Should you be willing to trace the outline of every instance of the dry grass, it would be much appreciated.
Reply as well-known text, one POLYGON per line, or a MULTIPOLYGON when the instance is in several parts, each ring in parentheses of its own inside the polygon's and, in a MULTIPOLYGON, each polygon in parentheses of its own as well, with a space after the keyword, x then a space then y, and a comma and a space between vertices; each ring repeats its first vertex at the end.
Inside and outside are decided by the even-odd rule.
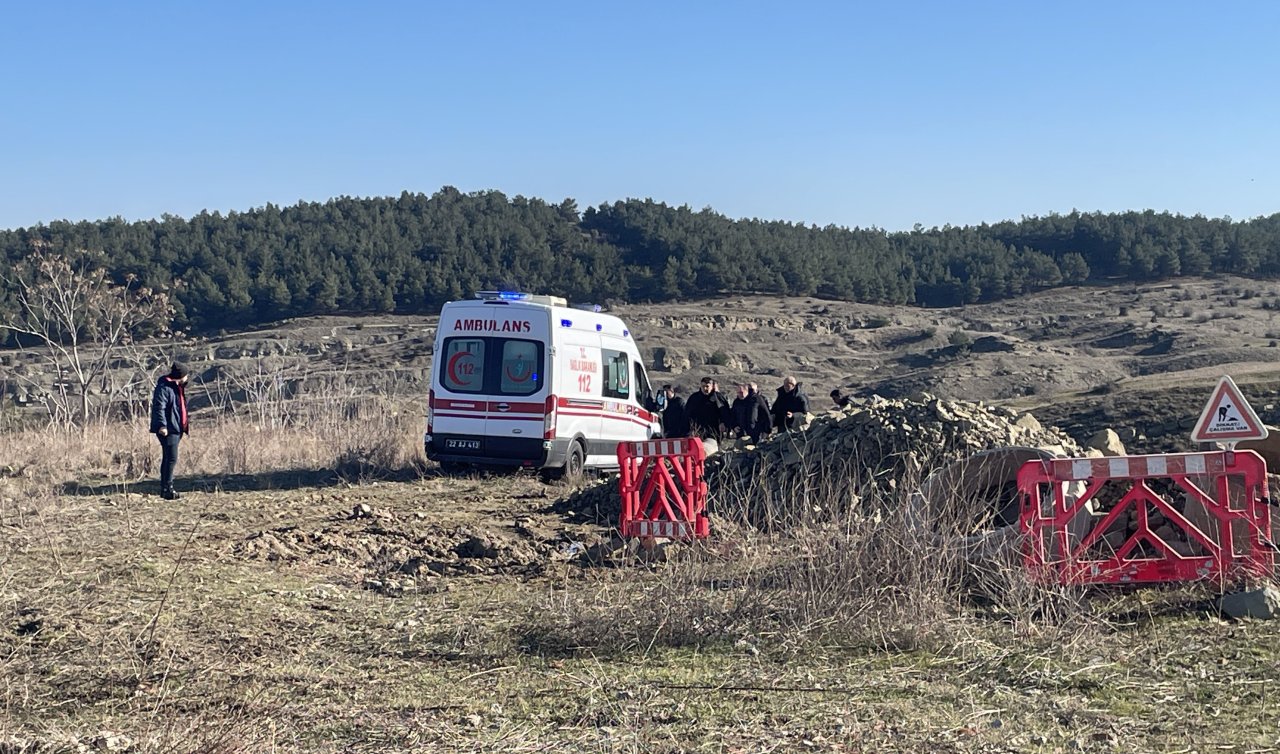
POLYGON ((548 528, 556 522, 536 481, 520 477, 418 478, 421 423, 417 414, 368 401, 275 426, 232 415, 200 421, 183 450, 182 474, 210 480, 206 489, 174 503, 130 492, 159 452, 139 427, 95 427, 88 440, 26 432, 0 435, 5 463, 26 471, 0 483, 0 751, 73 751, 127 741, 129 752, 289 752, 462 751, 681 752, 685 751, 1008 752, 1205 750, 1264 751, 1280 747, 1273 679, 1280 662, 1280 626, 1221 621, 1196 589, 1103 595, 1040 590, 997 562, 984 579, 975 579, 967 553, 938 537, 941 526, 907 513, 905 492, 862 494, 856 477, 779 492, 759 479, 718 503, 713 541, 669 550, 670 560, 609 569, 550 564, 538 577, 488 575, 435 577, 425 589, 391 598, 361 586, 376 564, 318 558, 295 561, 246 560, 236 546, 259 531, 319 529, 358 498, 388 515, 354 533, 412 549, 414 541, 395 521, 442 521, 463 528, 527 517, 548 528), (266 477, 294 470, 333 470, 355 456, 373 484, 218 484, 217 478, 266 477))
MULTIPOLYGON (((207 486, 246 476, 286 475, 292 472, 333 472, 347 478, 399 475, 423 468, 425 461, 421 445, 424 415, 411 403, 398 404, 388 399, 364 397, 342 401, 317 402, 292 410, 287 421, 268 421, 258 412, 225 413, 210 411, 193 414, 191 434, 181 444, 178 477, 195 478, 207 486)), ((83 433, 32 428, 0 433, 0 454, 9 475, 47 484, 73 481, 82 484, 113 483, 124 487, 156 479, 160 450, 144 419, 130 423, 96 422, 83 433)))
MULTIPOLYGON (((881 651, 932 651, 964 640, 975 627, 1001 621, 1015 630, 1044 635, 1070 623, 1072 632, 1093 622, 1083 591, 1032 585, 1009 548, 977 553, 961 520, 973 521, 990 502, 985 500, 962 501, 957 493, 946 511, 922 510, 911 492, 918 486, 909 479, 891 489, 876 485, 867 470, 844 467, 780 482, 775 469, 761 468, 732 487, 719 489, 712 499, 714 539, 685 548, 665 547, 658 554, 672 562, 589 593, 570 587, 540 609, 541 628, 531 630, 530 640, 574 651, 625 653, 666 647, 745 646, 779 652, 802 652, 824 647, 881 651)), ((640 551, 637 562, 653 559, 640 551)))

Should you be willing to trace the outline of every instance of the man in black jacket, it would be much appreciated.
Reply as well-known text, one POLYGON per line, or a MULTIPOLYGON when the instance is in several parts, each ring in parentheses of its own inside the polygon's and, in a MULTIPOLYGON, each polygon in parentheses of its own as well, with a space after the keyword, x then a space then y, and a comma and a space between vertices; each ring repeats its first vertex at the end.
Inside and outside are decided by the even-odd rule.
POLYGON ((808 398, 802 391, 798 383, 794 377, 789 375, 784 378, 782 385, 777 389, 777 396, 773 404, 773 411, 774 427, 781 431, 797 428, 809 410, 808 398))
POLYGON ((162 450, 162 460, 160 468, 160 484, 162 497, 171 501, 181 496, 174 490, 173 477, 178 459, 178 448, 181 438, 190 432, 185 394, 185 387, 189 379, 188 369, 180 363, 174 363, 169 373, 158 381, 153 393, 150 431, 158 437, 162 450))
POLYGON ((686 403, 686 413, 689 422, 691 435, 704 439, 722 440, 725 425, 732 424, 732 416, 728 402, 722 394, 715 390, 715 381, 709 377, 704 377, 701 381, 699 392, 690 396, 686 403))
POLYGON ((665 437, 672 438, 687 437, 689 433, 689 422, 686 413, 686 405, 684 399, 678 395, 679 387, 667 385, 662 388, 665 399, 665 406, 662 412, 663 433, 665 437))
POLYGON ((734 427, 741 437, 748 439, 753 444, 757 444, 761 437, 768 435, 771 427, 770 412, 767 403, 762 396, 757 393, 751 393, 748 383, 739 383, 737 387, 737 396, 732 407, 734 418, 734 427))

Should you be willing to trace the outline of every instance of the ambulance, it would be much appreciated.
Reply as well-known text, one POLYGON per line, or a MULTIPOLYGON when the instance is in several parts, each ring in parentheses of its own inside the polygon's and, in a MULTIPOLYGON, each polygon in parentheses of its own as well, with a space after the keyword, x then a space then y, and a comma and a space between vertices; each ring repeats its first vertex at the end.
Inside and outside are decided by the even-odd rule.
POLYGON ((579 477, 586 469, 617 469, 616 447, 620 441, 645 440, 662 435, 650 382, 628 327, 619 318, 598 312, 600 307, 569 307, 563 298, 517 292, 476 292, 475 299, 445 303, 441 314, 435 344, 425 443, 426 454, 447 470, 472 466, 514 466, 540 470, 545 478, 579 477))

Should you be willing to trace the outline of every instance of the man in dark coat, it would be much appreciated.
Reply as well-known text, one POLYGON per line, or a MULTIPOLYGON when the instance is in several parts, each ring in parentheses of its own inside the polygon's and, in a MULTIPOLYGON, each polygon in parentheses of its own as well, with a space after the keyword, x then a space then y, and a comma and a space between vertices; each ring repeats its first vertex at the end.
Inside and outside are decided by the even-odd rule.
POLYGON ((808 398, 802 391, 799 384, 793 376, 786 376, 777 391, 777 396, 773 404, 774 427, 781 431, 797 428, 809 410, 808 398))
POLYGON ((685 400, 678 395, 679 387, 667 385, 662 388, 662 392, 665 397, 665 404, 662 413, 663 436, 670 438, 687 437, 689 433, 689 422, 686 412, 685 400))
POLYGON ((162 460, 160 468, 160 484, 162 497, 169 500, 177 500, 180 496, 174 489, 173 478, 178 459, 178 449, 181 438, 189 433, 188 413, 185 398, 185 387, 189 379, 188 369, 180 363, 174 363, 169 373, 159 380, 153 393, 150 431, 158 437, 162 450, 162 460))
POLYGON ((723 437, 725 425, 732 423, 732 416, 728 402, 722 394, 715 390, 715 381, 709 377, 705 377, 701 380, 699 392, 690 396, 686 403, 686 411, 692 436, 696 436, 702 439, 714 439, 718 441, 723 437))
POLYGON ((732 406, 732 410, 734 418, 734 428, 740 436, 747 439, 753 444, 758 443, 761 437, 768 435, 771 425, 769 408, 766 401, 757 393, 751 393, 748 383, 739 383, 737 387, 737 396, 732 406))

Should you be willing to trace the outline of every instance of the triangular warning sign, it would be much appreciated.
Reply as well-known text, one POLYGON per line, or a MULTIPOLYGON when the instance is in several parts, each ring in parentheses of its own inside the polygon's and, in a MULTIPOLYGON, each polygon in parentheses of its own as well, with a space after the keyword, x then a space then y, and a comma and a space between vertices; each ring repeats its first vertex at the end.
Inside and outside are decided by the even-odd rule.
POLYGON ((1224 375, 1219 382, 1193 430, 1192 440, 1198 442, 1234 442, 1267 438, 1268 430, 1248 403, 1232 379, 1224 375))

